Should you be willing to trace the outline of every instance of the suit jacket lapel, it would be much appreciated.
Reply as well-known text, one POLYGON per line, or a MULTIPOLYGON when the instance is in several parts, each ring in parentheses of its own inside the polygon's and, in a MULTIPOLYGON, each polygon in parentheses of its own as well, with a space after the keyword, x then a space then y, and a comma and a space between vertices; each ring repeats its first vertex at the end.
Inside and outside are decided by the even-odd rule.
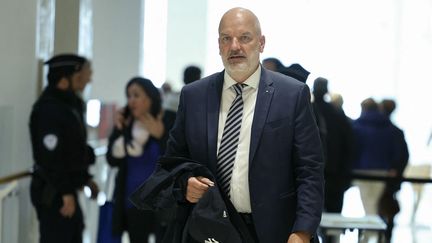
POLYGON ((217 147, 218 125, 219 115, 223 83, 224 71, 218 74, 215 79, 214 79, 209 82, 207 100, 207 110, 208 108, 207 117, 207 125, 208 151, 208 155, 210 170, 214 173, 216 173, 217 157, 217 147))
POLYGON ((273 81, 269 78, 266 70, 263 67, 260 79, 258 91, 253 120, 251 132, 251 143, 250 148, 249 159, 250 163, 252 162, 260 139, 264 125, 266 121, 271 102, 274 92, 273 81))

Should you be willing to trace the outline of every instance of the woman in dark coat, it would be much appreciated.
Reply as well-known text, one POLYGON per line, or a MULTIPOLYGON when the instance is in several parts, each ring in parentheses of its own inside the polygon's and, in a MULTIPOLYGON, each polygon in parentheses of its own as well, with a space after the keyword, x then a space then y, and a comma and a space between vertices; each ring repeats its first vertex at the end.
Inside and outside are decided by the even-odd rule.
POLYGON ((162 120, 161 105, 161 97, 159 91, 150 80, 144 78, 136 77, 129 81, 126 87, 127 102, 127 106, 119 111, 115 119, 115 127, 109 139, 107 158, 108 163, 119 168, 117 176, 114 197, 113 234, 120 234, 124 231, 128 232, 131 243, 140 243, 147 242, 149 234, 155 232, 157 223, 153 212, 149 211, 142 211, 135 208, 128 199, 129 195, 151 175, 155 169, 157 160, 163 151, 163 141, 166 134, 162 120))

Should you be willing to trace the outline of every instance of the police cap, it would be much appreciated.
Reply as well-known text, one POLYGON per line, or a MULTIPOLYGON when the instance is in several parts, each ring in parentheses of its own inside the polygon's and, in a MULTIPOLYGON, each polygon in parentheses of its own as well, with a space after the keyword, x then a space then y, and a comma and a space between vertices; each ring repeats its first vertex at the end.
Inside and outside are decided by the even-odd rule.
POLYGON ((85 63, 87 62, 87 58, 73 54, 60 54, 53 57, 44 63, 49 66, 48 77, 48 85, 56 85, 61 78, 65 77, 69 77, 75 73, 80 71, 85 63))

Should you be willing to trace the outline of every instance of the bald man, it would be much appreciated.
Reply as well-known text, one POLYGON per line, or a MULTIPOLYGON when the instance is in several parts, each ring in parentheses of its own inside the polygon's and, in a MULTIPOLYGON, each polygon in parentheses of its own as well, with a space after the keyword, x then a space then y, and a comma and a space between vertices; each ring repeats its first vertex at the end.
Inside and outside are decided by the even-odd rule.
POLYGON ((197 203, 211 185, 216 183, 231 201, 235 208, 247 225, 256 242, 266 243, 301 242, 309 242, 316 231, 320 221, 323 203, 323 162, 321 145, 317 128, 311 109, 309 88, 305 84, 287 76, 264 69, 260 63, 260 56, 265 46, 265 38, 261 31, 260 22, 252 11, 242 8, 232 8, 224 14, 219 24, 219 51, 225 70, 184 86, 181 93, 177 118, 167 145, 166 156, 182 156, 199 162, 207 166, 217 179, 215 183, 207 178, 191 176, 187 178, 184 194, 186 201, 191 204, 197 203), (237 116, 237 121, 231 125, 231 120, 230 116, 237 116))

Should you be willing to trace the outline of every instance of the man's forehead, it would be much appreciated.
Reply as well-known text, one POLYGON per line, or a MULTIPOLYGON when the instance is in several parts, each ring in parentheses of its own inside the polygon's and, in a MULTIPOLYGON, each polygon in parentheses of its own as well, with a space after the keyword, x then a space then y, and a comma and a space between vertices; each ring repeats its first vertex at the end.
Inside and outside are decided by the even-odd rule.
POLYGON ((253 32, 249 30, 222 30, 219 34, 220 36, 235 35, 254 35, 254 32, 253 32))

